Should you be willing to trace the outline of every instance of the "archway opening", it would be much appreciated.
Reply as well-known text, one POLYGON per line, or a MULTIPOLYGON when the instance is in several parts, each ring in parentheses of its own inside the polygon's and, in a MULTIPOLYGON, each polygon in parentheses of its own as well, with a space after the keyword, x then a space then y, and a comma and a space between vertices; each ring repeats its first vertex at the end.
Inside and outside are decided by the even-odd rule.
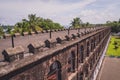
POLYGON ((93 51, 94 47, 94 40, 92 38, 91 43, 91 53, 93 51))
POLYGON ((80 72, 79 75, 79 80, 83 80, 83 72, 80 72))
POLYGON ((83 63, 84 59, 84 49, 83 45, 81 45, 80 50, 80 62, 83 63))
POLYGON ((72 50, 68 58, 68 63, 70 66, 68 72, 75 72, 75 52, 73 51, 72 50))
POLYGON ((87 54, 86 52, 88 58, 90 52, 89 47, 90 45, 88 41, 87 44, 87 54))
POLYGON ((55 61, 51 64, 50 69, 50 70, 48 74, 48 80, 61 80, 61 63, 59 61, 55 61))

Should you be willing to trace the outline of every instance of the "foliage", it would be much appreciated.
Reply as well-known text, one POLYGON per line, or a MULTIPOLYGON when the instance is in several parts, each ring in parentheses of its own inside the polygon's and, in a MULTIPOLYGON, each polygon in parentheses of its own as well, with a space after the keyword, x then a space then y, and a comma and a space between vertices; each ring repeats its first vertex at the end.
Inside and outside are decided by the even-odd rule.
POLYGON ((28 32, 30 35, 32 31, 37 32, 38 31, 42 31, 44 28, 44 30, 53 29, 59 29, 64 28, 58 23, 53 22, 51 19, 44 19, 40 17, 38 17, 34 14, 30 14, 29 16, 28 14, 28 19, 24 19, 20 22, 16 23, 14 28, 14 32, 18 32, 22 34, 24 33, 22 32, 28 32))
POLYGON ((3 27, 0 26, 0 36, 3 36, 4 34, 3 27))
POLYGON ((8 26, 7 31, 5 31, 9 34, 10 34, 12 29, 10 29, 12 28, 8 26))
POLYGON ((111 40, 108 47, 107 54, 109 56, 120 56, 120 39, 119 39, 114 36, 113 37, 112 35, 111 40))
POLYGON ((75 18, 74 17, 71 23, 71 27, 74 28, 87 27, 93 26, 93 24, 88 23, 90 22, 83 23, 83 21, 78 17, 75 18))
POLYGON ((107 20, 106 25, 111 27, 111 31, 116 33, 119 32, 120 32, 120 19, 117 21, 112 21, 114 22, 108 21, 107 20))
POLYGON ((78 28, 82 26, 82 20, 78 17, 72 19, 74 20, 71 22, 72 27, 74 28, 78 28))

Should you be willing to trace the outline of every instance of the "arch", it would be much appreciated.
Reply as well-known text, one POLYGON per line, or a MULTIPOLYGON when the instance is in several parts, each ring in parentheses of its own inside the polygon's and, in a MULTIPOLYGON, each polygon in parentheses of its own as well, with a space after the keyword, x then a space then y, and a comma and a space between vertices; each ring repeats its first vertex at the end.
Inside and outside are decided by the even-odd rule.
POLYGON ((56 60, 56 61, 53 62, 50 66, 50 70, 48 74, 48 80, 61 80, 61 63, 60 62, 56 60))
POLYGON ((80 47, 80 62, 83 63, 84 57, 84 48, 82 44, 80 47))
POLYGON ((93 65, 93 59, 91 59, 90 62, 90 71, 92 69, 93 65))
POLYGON ((96 38, 94 36, 94 42, 93 46, 94 44, 93 48, 95 48, 96 44, 96 38))
POLYGON ((85 77, 87 77, 89 73, 88 68, 89 67, 87 63, 85 66, 85 77))
POLYGON ((92 38, 91 43, 91 51, 93 51, 94 47, 94 40, 92 38))
POLYGON ((83 80, 83 72, 80 72, 79 75, 79 80, 83 80))
POLYGON ((99 33, 99 43, 101 39, 101 35, 99 33))
POLYGON ((68 73, 69 72, 75 72, 75 51, 71 51, 70 55, 68 57, 68 64, 70 65, 68 73))
POLYGON ((99 42, 99 35, 97 35, 96 40, 97 38, 96 43, 97 46, 99 42))
POLYGON ((89 41, 88 40, 87 45, 87 54, 86 52, 88 58, 90 51, 89 47, 90 45, 89 41))

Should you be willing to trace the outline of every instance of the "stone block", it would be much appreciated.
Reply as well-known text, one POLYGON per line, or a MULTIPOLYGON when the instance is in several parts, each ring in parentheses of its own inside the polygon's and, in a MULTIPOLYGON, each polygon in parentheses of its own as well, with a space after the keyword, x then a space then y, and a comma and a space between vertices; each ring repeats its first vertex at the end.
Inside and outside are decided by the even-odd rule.
POLYGON ((40 41, 38 42, 34 42, 28 45, 28 48, 30 53, 34 53, 34 54, 39 52, 41 50, 38 50, 46 45, 42 42, 40 41))
POLYGON ((15 33, 16 36, 20 36, 20 33, 15 33))
POLYGON ((54 39, 49 39, 45 40, 45 46, 49 48, 57 46, 56 45, 56 40, 54 39))
POLYGON ((28 35, 28 32, 25 32, 22 34, 27 35, 28 35))
POLYGON ((77 37, 80 37, 80 33, 77 33, 77 37))
POLYGON ((4 58, 5 60, 10 62, 21 59, 24 57, 24 48, 21 46, 15 46, 17 47, 5 49, 2 53, 4 56, 4 58))
POLYGON ((76 39, 78 37, 74 34, 72 34, 72 39, 76 39))
POLYGON ((46 31, 44 30, 40 31, 43 33, 46 33, 46 31))
POLYGON ((71 39, 71 37, 67 35, 65 37, 67 41, 70 41, 71 39))
POLYGON ((62 44, 65 40, 65 38, 63 37, 58 37, 57 39, 56 37, 57 43, 58 43, 62 44))
POLYGON ((56 32, 59 30, 57 29, 53 30, 56 32))
POLYGON ((45 30, 47 34, 48 32, 49 34, 50 30, 45 30))

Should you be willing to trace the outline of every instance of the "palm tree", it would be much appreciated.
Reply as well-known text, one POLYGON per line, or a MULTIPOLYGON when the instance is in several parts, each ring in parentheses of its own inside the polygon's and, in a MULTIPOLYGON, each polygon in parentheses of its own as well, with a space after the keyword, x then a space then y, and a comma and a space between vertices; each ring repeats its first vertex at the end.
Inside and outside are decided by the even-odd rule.
POLYGON ((21 22, 17 22, 19 23, 16 23, 14 28, 16 33, 17 32, 18 32, 22 35, 24 35, 25 29, 26 28, 25 23, 21 22))
POLYGON ((82 22, 83 21, 79 18, 77 17, 73 19, 72 23, 71 23, 73 28, 79 28, 81 26, 82 22))
POLYGON ((29 15, 28 16, 28 20, 30 28, 31 29, 36 32, 37 31, 35 27, 36 25, 37 27, 37 23, 39 18, 38 17, 37 18, 35 14, 31 14, 29 15))

